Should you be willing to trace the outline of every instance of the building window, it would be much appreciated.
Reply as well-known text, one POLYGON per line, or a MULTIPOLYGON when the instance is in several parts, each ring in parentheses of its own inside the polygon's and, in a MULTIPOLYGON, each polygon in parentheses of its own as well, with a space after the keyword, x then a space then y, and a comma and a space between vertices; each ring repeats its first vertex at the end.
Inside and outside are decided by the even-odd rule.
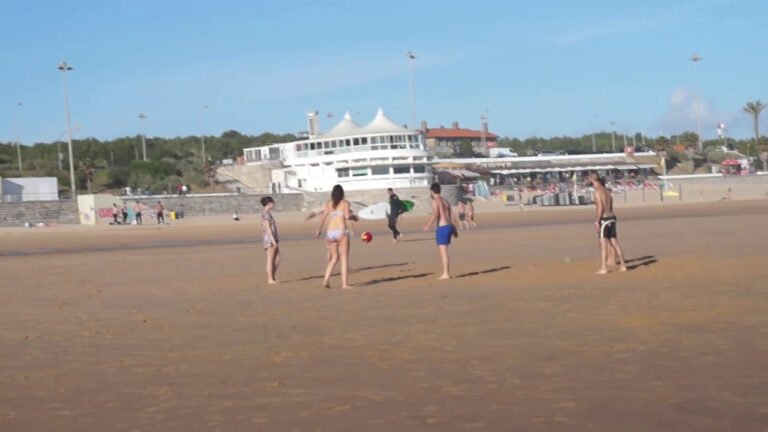
POLYGON ((355 138, 354 140, 353 138, 353 142, 354 146, 358 146, 360 145, 360 141, 359 138, 355 138))
POLYGON ((417 174, 421 174, 426 173, 426 166, 424 165, 414 165, 413 168, 413 173, 417 174))
POLYGON ((393 174, 410 174, 410 167, 408 166, 397 166, 393 167, 393 174))
POLYGON ((354 177, 367 176, 369 171, 370 170, 366 167, 362 167, 364 168, 352 168, 351 171, 351 175, 354 177))
POLYGON ((341 178, 342 177, 348 177, 350 176, 350 172, 349 168, 339 168, 341 169, 337 169, 337 176, 341 178))
POLYGON ((350 147, 351 145, 351 141, 348 139, 345 140, 345 145, 346 147, 350 147))
POLYGON ((374 175, 389 175, 389 167, 387 166, 373 166, 375 167, 371 167, 371 174, 374 175))
POLYGON ((363 145, 367 145, 368 143, 368 138, 366 137, 362 137, 361 140, 361 144, 363 145))

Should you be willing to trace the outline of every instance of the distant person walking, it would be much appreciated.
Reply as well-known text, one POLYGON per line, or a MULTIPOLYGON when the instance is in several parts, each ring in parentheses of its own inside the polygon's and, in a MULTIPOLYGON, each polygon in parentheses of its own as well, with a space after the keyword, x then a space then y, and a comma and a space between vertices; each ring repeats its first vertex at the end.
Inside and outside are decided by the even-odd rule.
POLYGON ((387 192, 389 196, 389 200, 390 210, 388 216, 388 228, 393 232, 393 241, 397 242, 402 235, 397 228, 397 222, 401 214, 405 212, 405 205, 394 192, 392 188, 388 188, 387 192))
POLYGON ((610 191, 606 188, 604 179, 597 174, 593 172, 589 178, 594 188, 594 197, 596 205, 596 218, 595 227, 600 241, 601 257, 601 267, 597 274, 604 274, 608 273, 607 267, 610 255, 610 250, 612 249, 619 261, 620 269, 623 272, 627 270, 622 249, 618 241, 617 234, 617 219, 613 211, 613 201, 610 191))
POLYGON ((279 242, 276 222, 272 214, 275 203, 272 197, 262 197, 261 202, 263 209, 261 216, 261 227, 263 239, 263 247, 267 256, 266 264, 267 280, 267 284, 275 284, 279 283, 276 277, 276 275, 280 260, 279 242))
POLYGON ((142 206, 139 201, 135 201, 133 208, 135 217, 136 224, 139 225, 143 224, 142 213, 142 206))
POLYGON ((472 199, 468 199, 467 202, 466 207, 467 219, 469 226, 470 229, 476 228, 478 226, 475 222, 475 211, 472 199))
POLYGON ((121 207, 122 220, 122 224, 128 224, 128 212, 127 205, 123 203, 121 207))
POLYGON ((165 208, 161 201, 158 201, 156 207, 157 224, 165 224, 164 212, 165 208))
POLYGON ((423 231, 428 231, 433 224, 437 224, 436 235, 436 243, 438 247, 442 262, 443 272, 439 279, 442 280, 451 278, 448 248, 451 242, 451 238, 458 236, 450 204, 441 196, 441 186, 437 183, 433 183, 430 188, 432 200, 432 212, 431 217, 423 231))
POLYGON ((116 203, 113 203, 112 213, 113 219, 113 224, 115 225, 119 224, 120 209, 118 208, 116 203))
POLYGON ((345 198, 344 190, 341 185, 334 185, 330 200, 326 202, 316 236, 320 238, 324 225, 326 230, 326 236, 330 258, 325 273, 322 286, 330 289, 330 277, 338 262, 341 261, 341 276, 343 289, 352 289, 348 282, 348 273, 350 245, 349 237, 350 227, 349 221, 357 221, 358 217, 351 212, 350 203, 345 198))
POLYGON ((460 198, 458 204, 458 211, 459 229, 468 229, 469 225, 466 218, 466 206, 464 198, 460 198))

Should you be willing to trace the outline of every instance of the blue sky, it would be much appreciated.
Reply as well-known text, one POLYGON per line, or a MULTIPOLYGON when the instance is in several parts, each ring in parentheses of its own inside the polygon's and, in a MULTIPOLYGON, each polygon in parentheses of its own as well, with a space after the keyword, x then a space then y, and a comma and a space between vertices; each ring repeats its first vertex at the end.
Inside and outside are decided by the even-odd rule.
POLYGON ((3 61, 0 70, 0 141, 13 141, 18 129, 22 142, 55 141, 65 129, 62 78, 55 66, 64 59, 76 68, 68 75, 73 123, 81 128, 77 136, 104 139, 136 134, 140 129, 138 114, 145 111, 147 135, 171 137, 236 129, 249 134, 304 131, 306 113, 317 109, 323 116, 323 130, 331 126, 325 114, 334 113, 333 123, 348 110, 360 124, 369 121, 380 106, 397 123, 410 122, 407 51, 414 51, 416 117, 432 126, 450 125, 453 120, 477 129, 486 110, 492 132, 523 138, 530 136, 579 135, 596 130, 610 130, 612 120, 618 131, 669 135, 696 128, 692 106, 701 107, 705 137, 715 137, 715 123, 725 121, 732 136, 749 137, 751 120, 739 111, 747 100, 768 100, 768 58, 764 52, 768 33, 768 2, 763 0, 525 1, 394 0, 390 1, 334 0, 229 1, 165 0, 98 1, 0 0, 0 45, 3 61), (697 73, 689 59, 695 52, 702 56, 697 73))

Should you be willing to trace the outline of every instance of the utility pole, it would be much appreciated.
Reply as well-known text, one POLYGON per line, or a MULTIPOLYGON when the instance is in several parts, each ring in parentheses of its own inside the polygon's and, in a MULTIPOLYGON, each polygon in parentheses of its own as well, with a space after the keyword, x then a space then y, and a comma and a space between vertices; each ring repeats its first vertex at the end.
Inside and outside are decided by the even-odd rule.
POLYGON ((412 51, 408 51, 406 54, 409 70, 409 97, 410 111, 411 123, 410 128, 415 130, 416 126, 415 100, 414 79, 414 64, 416 57, 412 51))
MULTIPOLYGON (((698 152, 702 152, 703 150, 702 123, 701 114, 701 104, 697 102, 696 98, 694 97, 694 107, 697 121, 698 135, 698 143, 697 148, 698 152)), ((698 64, 702 59, 702 57, 695 53, 690 59, 694 64, 694 95, 695 95, 698 90, 698 64)))
POLYGON ((204 127, 205 119, 205 115, 207 108, 208 110, 208 105, 204 105, 203 107, 203 111, 202 115, 203 119, 201 123, 202 123, 202 128, 203 130, 201 134, 201 147, 202 165, 204 169, 205 167, 206 163, 206 159, 205 136, 205 125, 204 127))
POLYGON ((143 161, 147 161, 147 150, 146 145, 145 134, 144 121, 147 117, 144 113, 140 113, 138 117, 140 119, 141 129, 141 137, 143 156, 143 161))
POLYGON ((487 137, 486 133, 487 127, 487 110, 485 110, 485 112, 481 117, 481 146, 483 150, 481 151, 485 152, 486 151, 487 141, 487 137))
POLYGON ((77 200, 74 167, 74 162, 72 141, 71 122, 68 93, 67 73, 74 68, 65 62, 61 62, 58 66, 57 69, 63 72, 63 84, 67 127, 69 159, 70 181, 70 188, 72 196, 72 200, 77 200))
POLYGON ((18 107, 17 111, 16 120, 16 143, 17 151, 18 165, 19 173, 23 176, 23 169, 21 147, 21 142, 20 137, 21 133, 20 130, 21 128, 20 123, 21 111, 23 104, 22 102, 17 102, 17 107, 18 107))
POLYGON ((612 121, 610 123, 612 130, 612 152, 615 153, 616 151, 615 132, 615 127, 616 123, 612 121))

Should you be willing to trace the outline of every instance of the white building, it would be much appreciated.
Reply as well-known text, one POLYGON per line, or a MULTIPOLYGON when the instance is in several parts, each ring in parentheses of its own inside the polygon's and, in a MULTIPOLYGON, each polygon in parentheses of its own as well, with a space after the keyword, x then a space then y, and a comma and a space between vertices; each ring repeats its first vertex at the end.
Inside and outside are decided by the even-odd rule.
POLYGON ((353 121, 348 112, 335 127, 324 133, 318 133, 317 113, 309 113, 309 138, 292 142, 244 149, 245 165, 256 165, 271 166, 272 190, 283 191, 291 189, 303 191, 330 191, 335 184, 340 184, 347 190, 383 189, 389 187, 398 188, 420 186, 428 186, 433 180, 433 155, 425 148, 421 131, 408 129, 392 122, 380 108, 374 119, 363 127, 353 121))
POLYGON ((3 202, 44 201, 51 201, 59 199, 58 188, 58 179, 55 177, 21 177, 19 178, 3 178, 0 182, 0 191, 3 202))

